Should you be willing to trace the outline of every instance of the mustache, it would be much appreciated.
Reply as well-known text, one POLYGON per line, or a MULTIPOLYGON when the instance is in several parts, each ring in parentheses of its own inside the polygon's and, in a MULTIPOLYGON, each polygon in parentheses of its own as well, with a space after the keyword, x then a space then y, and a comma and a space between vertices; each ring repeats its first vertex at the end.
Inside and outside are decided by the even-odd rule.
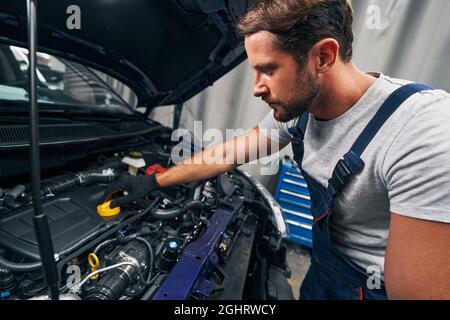
POLYGON ((263 101, 268 104, 271 105, 283 105, 285 104, 281 101, 277 100, 272 100, 264 99, 263 97, 263 101))

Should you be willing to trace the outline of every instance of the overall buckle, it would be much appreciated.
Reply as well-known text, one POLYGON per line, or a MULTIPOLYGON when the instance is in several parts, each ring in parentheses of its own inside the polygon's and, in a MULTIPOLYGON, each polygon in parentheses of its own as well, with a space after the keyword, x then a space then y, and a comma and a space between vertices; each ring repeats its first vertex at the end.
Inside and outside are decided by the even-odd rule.
POLYGON ((351 179, 353 175, 351 171, 348 167, 344 160, 340 160, 337 165, 333 173, 333 174, 332 178, 330 182, 335 190, 339 193, 343 191, 344 188, 351 179))

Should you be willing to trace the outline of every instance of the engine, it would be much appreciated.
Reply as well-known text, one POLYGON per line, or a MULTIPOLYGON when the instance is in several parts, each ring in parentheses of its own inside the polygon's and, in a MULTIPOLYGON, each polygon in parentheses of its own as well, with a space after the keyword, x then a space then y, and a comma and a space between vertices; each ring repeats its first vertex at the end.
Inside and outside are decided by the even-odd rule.
MULTIPOLYGON (((283 298, 281 289, 269 284, 274 273, 289 275, 285 259, 285 250, 270 207, 247 176, 238 171, 205 181, 158 190, 111 216, 99 215, 98 205, 107 185, 122 176, 148 174, 168 166, 169 156, 163 152, 155 152, 155 146, 100 156, 81 170, 49 177, 42 182, 41 191, 44 210, 48 217, 57 266, 61 299, 112 300, 147 299, 163 300, 170 299, 254 299, 283 298)), ((48 299, 33 223, 33 211, 29 184, 21 184, 0 190, 0 293, 2 299, 48 299)))

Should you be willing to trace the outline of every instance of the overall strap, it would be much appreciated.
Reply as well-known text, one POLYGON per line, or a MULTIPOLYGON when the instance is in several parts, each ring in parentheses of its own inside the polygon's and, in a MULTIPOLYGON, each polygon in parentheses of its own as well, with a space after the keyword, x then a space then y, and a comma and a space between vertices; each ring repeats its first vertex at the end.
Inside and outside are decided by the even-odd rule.
POLYGON ((291 135, 293 136, 292 141, 292 145, 294 156, 294 160, 301 169, 304 153, 304 140, 308 122, 309 118, 309 112, 304 112, 300 117, 296 125, 288 130, 291 135))
POLYGON ((333 176, 329 181, 328 189, 327 191, 333 198, 342 191, 355 175, 362 171, 365 165, 361 158, 361 156, 370 143, 386 122, 401 105, 409 98, 416 93, 434 89, 424 84, 412 83, 403 86, 393 92, 383 104, 375 115, 363 131, 344 158, 338 162, 333 172, 333 176))

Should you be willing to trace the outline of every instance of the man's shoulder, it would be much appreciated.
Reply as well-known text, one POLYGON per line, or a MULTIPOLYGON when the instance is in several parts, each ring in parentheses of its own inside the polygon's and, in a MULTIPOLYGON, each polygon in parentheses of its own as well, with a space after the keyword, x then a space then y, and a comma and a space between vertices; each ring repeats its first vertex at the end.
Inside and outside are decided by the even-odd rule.
MULTIPOLYGON (((450 93, 444 90, 436 88, 420 92, 415 94, 404 102, 399 109, 397 113, 397 118, 408 119, 408 122, 414 123, 423 121, 428 119, 433 120, 438 120, 439 117, 446 119, 450 116, 450 93), (406 116, 407 113, 410 117, 406 116)), ((392 93, 402 86, 413 83, 413 81, 391 77, 384 75, 382 75, 387 90, 392 93)))
POLYGON ((413 96, 407 101, 405 103, 404 110, 407 110, 414 115, 410 121, 419 125, 426 125, 429 121, 431 122, 440 123, 450 127, 448 121, 450 121, 450 94, 444 90, 438 89, 434 89, 432 90, 426 90, 418 93, 413 96), (443 119, 447 122, 442 122, 443 119))
MULTIPOLYGON (((424 91, 418 94, 422 101, 427 101, 431 104, 440 99, 450 98, 450 93, 442 89, 438 88, 434 88, 430 85, 433 89, 424 91)), ((386 87, 390 87, 390 92, 402 86, 409 84, 414 83, 414 81, 404 79, 396 78, 381 74, 380 76, 385 83, 386 87)))
POLYGON ((442 90, 431 90, 416 94, 403 104, 397 114, 393 116, 391 128, 394 124, 399 129, 394 139, 390 149, 391 156, 396 154, 406 156, 409 154, 416 154, 417 150, 421 150, 422 157, 425 158, 428 156, 433 157, 438 149, 440 153, 450 156, 450 94, 442 90))

